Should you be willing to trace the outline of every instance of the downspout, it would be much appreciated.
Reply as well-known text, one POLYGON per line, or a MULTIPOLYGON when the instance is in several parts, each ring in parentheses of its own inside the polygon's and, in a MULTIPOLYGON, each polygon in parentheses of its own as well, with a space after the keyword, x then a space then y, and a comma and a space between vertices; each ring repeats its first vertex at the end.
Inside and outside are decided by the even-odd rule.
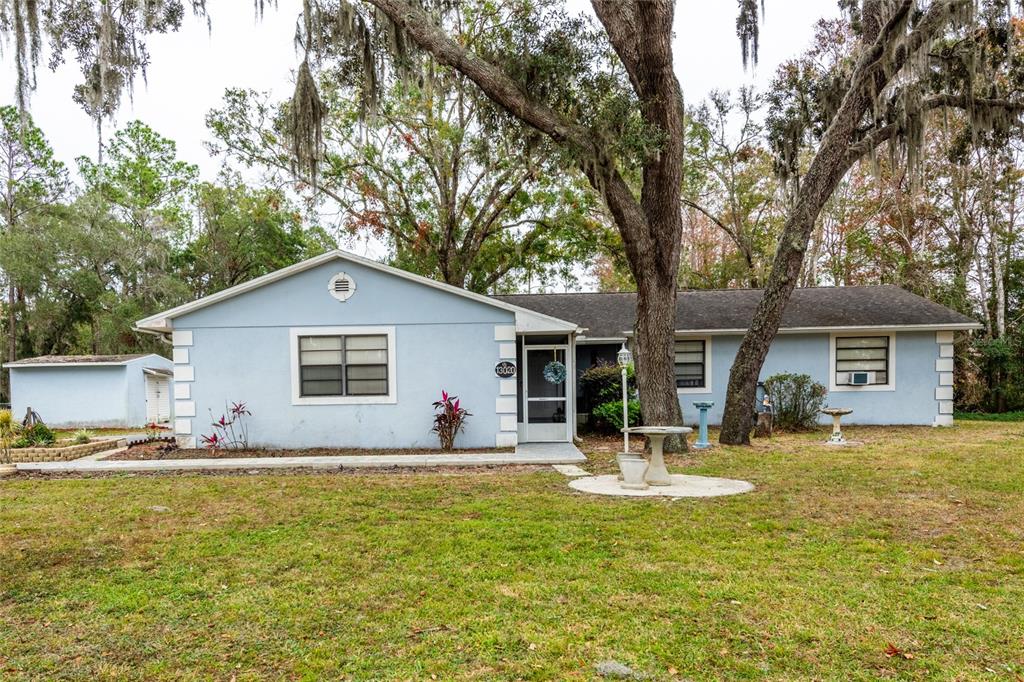
POLYGON ((139 332, 156 336, 167 345, 174 346, 169 332, 162 332, 139 327, 135 327, 135 330, 139 332))

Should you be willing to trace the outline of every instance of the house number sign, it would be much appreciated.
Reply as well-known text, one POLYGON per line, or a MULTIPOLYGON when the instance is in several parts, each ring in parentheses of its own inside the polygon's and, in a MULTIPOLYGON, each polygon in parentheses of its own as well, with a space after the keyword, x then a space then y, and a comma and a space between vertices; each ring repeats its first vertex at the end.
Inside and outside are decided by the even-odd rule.
POLYGON ((512 378, 516 376, 517 369, 515 362, 505 361, 501 361, 495 364, 495 373, 498 378, 512 378))

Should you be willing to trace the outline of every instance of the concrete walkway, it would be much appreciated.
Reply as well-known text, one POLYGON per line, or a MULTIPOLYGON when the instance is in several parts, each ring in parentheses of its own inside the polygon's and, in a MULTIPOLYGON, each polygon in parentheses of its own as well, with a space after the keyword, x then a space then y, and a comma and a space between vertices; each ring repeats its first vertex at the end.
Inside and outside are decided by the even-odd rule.
POLYGON ((343 456, 183 459, 112 461, 82 459, 65 462, 18 463, 17 471, 28 471, 74 473, 177 471, 197 471, 307 468, 313 470, 333 470, 354 468, 427 467, 441 466, 470 467, 476 466, 572 464, 586 462, 586 457, 571 443, 546 444, 541 448, 535 448, 533 443, 519 446, 514 453, 343 456))

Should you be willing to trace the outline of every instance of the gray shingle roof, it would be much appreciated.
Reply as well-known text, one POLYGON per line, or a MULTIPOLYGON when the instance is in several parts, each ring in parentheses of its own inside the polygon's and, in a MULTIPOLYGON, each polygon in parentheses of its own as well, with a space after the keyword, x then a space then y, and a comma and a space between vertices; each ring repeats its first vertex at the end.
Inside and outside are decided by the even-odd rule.
MULTIPOLYGON (((979 327, 975 320, 893 285, 797 288, 794 292, 783 316, 782 329, 847 327, 957 325, 963 328, 979 327)), ((567 293, 563 294, 531 294, 496 296, 500 300, 561 319, 574 322, 586 329, 584 335, 591 338, 621 338, 624 332, 632 329, 635 321, 636 293, 567 293)), ((748 327, 761 296, 761 289, 727 289, 723 290, 687 290, 678 292, 676 329, 681 330, 742 330, 748 327)))
POLYGON ((60 364, 119 364, 147 356, 150 354, 128 354, 124 355, 48 355, 22 359, 4 364, 7 366, 47 365, 60 364))

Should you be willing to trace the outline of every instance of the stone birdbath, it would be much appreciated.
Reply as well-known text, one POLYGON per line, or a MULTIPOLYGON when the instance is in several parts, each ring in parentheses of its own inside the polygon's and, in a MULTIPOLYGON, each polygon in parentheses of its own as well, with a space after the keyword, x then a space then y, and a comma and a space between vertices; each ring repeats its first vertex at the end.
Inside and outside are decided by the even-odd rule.
POLYGON ((819 410, 824 414, 831 416, 833 420, 833 430, 831 436, 825 444, 834 445, 844 445, 848 443, 843 436, 840 423, 842 416, 847 415, 854 411, 849 408, 830 407, 819 410))
POLYGON ((664 426, 639 426, 622 430, 632 435, 642 435, 650 439, 651 445, 651 458, 644 476, 645 482, 652 486, 668 486, 673 484, 664 462, 663 451, 664 442, 667 437, 674 435, 685 435, 691 433, 693 429, 686 427, 664 426))

